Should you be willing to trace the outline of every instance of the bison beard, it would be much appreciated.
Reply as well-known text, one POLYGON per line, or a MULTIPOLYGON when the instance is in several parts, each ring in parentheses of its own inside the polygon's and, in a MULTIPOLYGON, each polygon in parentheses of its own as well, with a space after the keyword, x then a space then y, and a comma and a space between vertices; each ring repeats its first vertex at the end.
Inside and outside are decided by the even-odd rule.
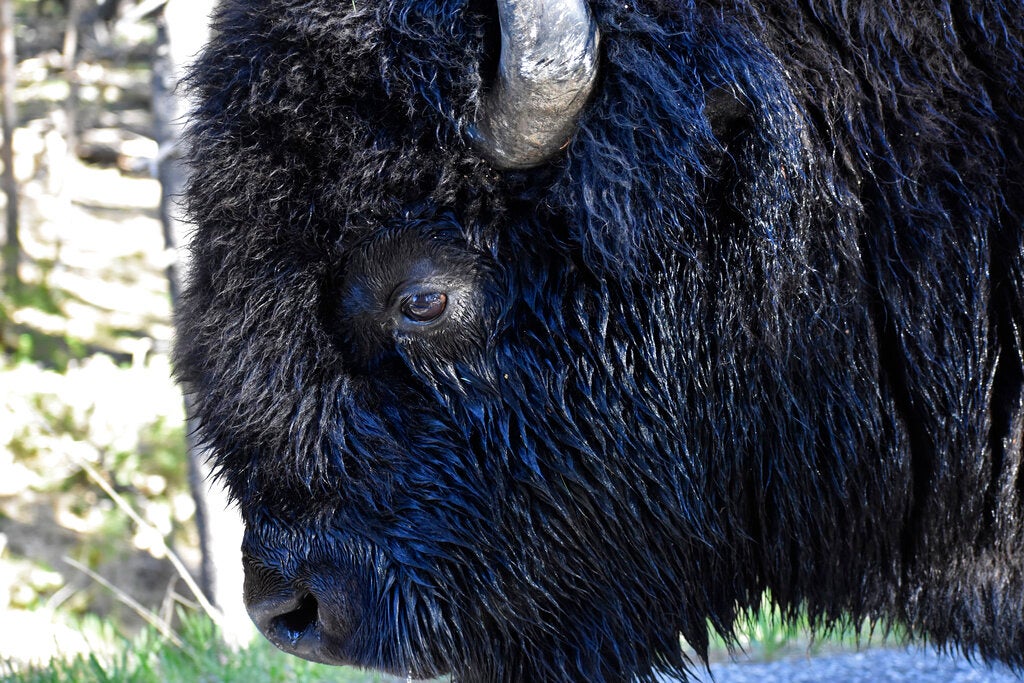
POLYGON ((917 637, 1024 667, 1024 43, 1024 7, 1017 1, 933 2, 591 0, 599 38, 597 79, 563 150, 558 126, 543 157, 507 165, 480 140, 502 41, 493 0, 225 0, 216 15, 216 35, 193 71, 189 211, 196 225, 191 274, 178 320, 177 371, 191 392, 206 443, 245 520, 246 598, 258 627, 280 648, 311 659, 427 676, 450 671, 458 681, 654 681, 656 671, 686 672, 680 635, 704 655, 710 630, 728 638, 739 611, 758 606, 765 591, 788 618, 805 609, 816 627, 864 617, 903 625, 917 637))

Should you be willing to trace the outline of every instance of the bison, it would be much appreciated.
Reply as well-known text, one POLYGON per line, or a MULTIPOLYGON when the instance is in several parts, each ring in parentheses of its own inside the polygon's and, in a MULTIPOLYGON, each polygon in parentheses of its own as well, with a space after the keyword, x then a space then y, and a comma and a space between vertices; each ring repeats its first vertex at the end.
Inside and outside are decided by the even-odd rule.
POLYGON ((176 372, 191 394, 202 436, 245 521, 245 600, 257 626, 277 647, 307 659, 466 682, 653 681, 664 672, 684 676, 706 651, 710 633, 729 638, 738 616, 768 597, 787 619, 806 612, 815 628, 868 618, 931 643, 1024 667, 1024 4, 1002 0, 223 0, 214 17, 214 35, 186 81, 195 103, 187 135, 193 175, 184 201, 194 226, 190 273, 177 321, 176 372), (699 653, 691 662, 680 647, 681 637, 699 653))

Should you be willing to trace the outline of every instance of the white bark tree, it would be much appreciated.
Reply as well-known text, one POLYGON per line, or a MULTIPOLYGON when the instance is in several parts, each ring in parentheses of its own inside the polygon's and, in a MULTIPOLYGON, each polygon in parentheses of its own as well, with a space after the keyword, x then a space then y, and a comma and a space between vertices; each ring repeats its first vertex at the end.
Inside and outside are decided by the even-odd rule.
MULTIPOLYGON (((208 35, 208 22, 215 0, 166 0, 156 10, 159 40, 158 57, 154 67, 154 113, 156 137, 160 145, 157 172, 162 185, 161 217, 163 221, 166 247, 173 256, 168 271, 172 302, 177 303, 186 253, 184 242, 187 225, 183 222, 179 200, 187 179, 188 170, 182 159, 181 137, 188 106, 177 86, 187 66, 200 50, 208 35)), ((210 470, 201 447, 194 438, 195 421, 187 419, 187 440, 189 468, 203 557, 200 584, 213 603, 223 611, 222 629, 226 638, 238 644, 248 642, 254 631, 242 601, 243 574, 240 549, 242 533, 242 524, 236 509, 230 505, 225 491, 210 475, 210 470)), ((186 414, 191 414, 189 397, 185 396, 186 414)))

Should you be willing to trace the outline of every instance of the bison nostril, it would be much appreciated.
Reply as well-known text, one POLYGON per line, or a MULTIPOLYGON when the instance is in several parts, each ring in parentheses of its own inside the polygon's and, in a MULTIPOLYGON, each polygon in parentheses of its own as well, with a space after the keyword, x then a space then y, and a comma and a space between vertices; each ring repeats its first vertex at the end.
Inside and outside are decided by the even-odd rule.
POLYGON ((310 628, 317 625, 318 617, 318 602, 312 595, 307 594, 298 600, 298 606, 293 610, 272 618, 269 623, 269 630, 280 636, 294 647, 310 628))
POLYGON ((320 604, 309 592, 302 591, 283 596, 276 596, 248 602, 247 607, 251 617, 258 628, 275 646, 291 654, 314 661, 329 663, 336 663, 324 649, 324 630, 319 616, 320 604))
POLYGON ((301 578, 283 572, 247 554, 243 556, 245 571, 244 598, 247 611, 260 632, 279 649, 294 655, 317 662, 332 664, 344 663, 345 652, 359 619, 350 595, 337 589, 321 574, 309 571, 301 578))

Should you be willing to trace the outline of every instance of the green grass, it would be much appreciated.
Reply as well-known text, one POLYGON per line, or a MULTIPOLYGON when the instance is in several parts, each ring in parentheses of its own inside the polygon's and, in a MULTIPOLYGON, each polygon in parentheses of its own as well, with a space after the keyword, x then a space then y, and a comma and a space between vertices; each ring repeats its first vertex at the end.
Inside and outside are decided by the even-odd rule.
MULTIPOLYGON (((17 671, 8 663, 0 662, 0 683, 371 683, 403 683, 403 679, 347 667, 334 667, 310 663, 280 652, 260 637, 247 647, 237 651, 224 644, 211 620, 202 615, 182 614, 179 634, 184 645, 177 646, 151 628, 130 639, 115 634, 109 623, 94 618, 83 623, 83 627, 98 634, 97 639, 109 643, 108 654, 89 653, 65 660, 53 660, 48 665, 17 671)), ((743 620, 738 635, 741 660, 766 661, 791 656, 805 656, 879 644, 881 639, 865 630, 837 629, 820 636, 812 636, 804 618, 794 624, 782 623, 775 611, 767 608, 743 620)), ((712 644, 711 661, 723 661, 730 657, 723 643, 719 641, 712 644)))
POLYGON ((263 639, 256 639, 253 644, 239 651, 232 650, 219 636, 213 623, 204 616, 186 615, 179 634, 184 644, 180 647, 161 637, 155 629, 146 629, 131 640, 111 634, 107 625, 94 623, 87 628, 105 632, 99 637, 111 640, 111 654, 87 653, 68 660, 55 659, 45 666, 16 670, 8 663, 0 661, 0 680, 4 683, 321 683, 390 683, 403 681, 393 677, 346 667, 334 667, 307 662, 280 652, 263 639))
POLYGON ((827 626, 812 627, 807 615, 801 610, 793 620, 783 619, 778 608, 771 603, 770 596, 765 594, 760 610, 741 616, 736 629, 736 652, 730 653, 725 643, 718 637, 712 638, 712 660, 731 654, 757 661, 771 661, 796 656, 814 656, 840 650, 853 650, 900 641, 902 637, 900 631, 880 625, 873 626, 867 622, 857 625, 842 620, 827 626))

